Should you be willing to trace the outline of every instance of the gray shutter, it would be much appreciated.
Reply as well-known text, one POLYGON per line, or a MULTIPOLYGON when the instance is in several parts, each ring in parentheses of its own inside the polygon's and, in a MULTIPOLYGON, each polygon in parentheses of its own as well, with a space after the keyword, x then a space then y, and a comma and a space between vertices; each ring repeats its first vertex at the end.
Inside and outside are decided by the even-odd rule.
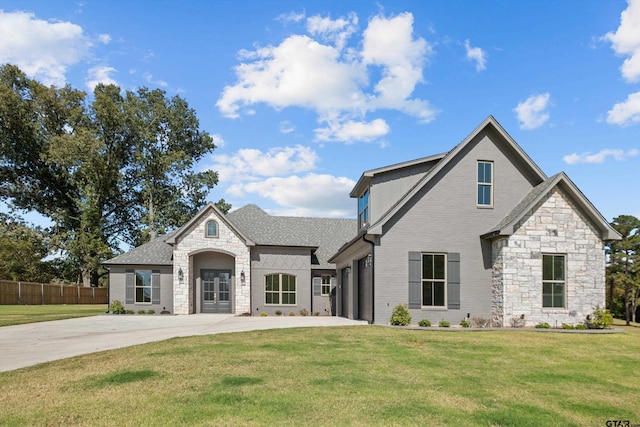
POLYGON ((314 296, 321 296, 322 277, 313 277, 312 281, 313 283, 313 290, 314 296))
POLYGON ((448 253, 447 260, 448 258, 447 273, 447 300, 449 309, 460 309, 460 253, 448 253))
POLYGON ((153 269, 151 278, 152 292, 152 304, 160 304, 160 271, 158 270, 154 270, 153 269))
POLYGON ((134 270, 126 270, 126 278, 125 283, 126 281, 125 303, 128 304, 134 304, 134 291, 135 275, 134 270))
POLYGON ((420 309, 422 305, 421 291, 422 275, 422 254, 419 252, 409 252, 409 281, 408 285, 409 291, 409 299, 408 304, 410 309, 420 309))

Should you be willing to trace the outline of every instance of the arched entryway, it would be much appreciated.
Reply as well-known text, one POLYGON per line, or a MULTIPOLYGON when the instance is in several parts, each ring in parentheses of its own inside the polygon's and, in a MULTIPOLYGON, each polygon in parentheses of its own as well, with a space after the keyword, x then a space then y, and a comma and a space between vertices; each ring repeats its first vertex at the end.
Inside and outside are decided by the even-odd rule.
POLYGON ((193 267, 193 290, 192 295, 194 299, 194 308, 196 313, 235 313, 235 257, 227 253, 211 250, 206 250, 191 255, 191 260, 193 267))

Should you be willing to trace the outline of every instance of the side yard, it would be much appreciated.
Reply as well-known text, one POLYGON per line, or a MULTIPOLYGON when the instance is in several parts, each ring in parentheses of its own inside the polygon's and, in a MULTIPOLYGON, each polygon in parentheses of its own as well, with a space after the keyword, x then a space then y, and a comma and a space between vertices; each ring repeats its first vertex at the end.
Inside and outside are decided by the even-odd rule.
POLYGON ((107 305, 95 304, 88 305, 76 304, 68 305, 0 305, 0 327, 5 326, 64 319, 71 318, 91 316, 105 313, 107 310, 107 305))

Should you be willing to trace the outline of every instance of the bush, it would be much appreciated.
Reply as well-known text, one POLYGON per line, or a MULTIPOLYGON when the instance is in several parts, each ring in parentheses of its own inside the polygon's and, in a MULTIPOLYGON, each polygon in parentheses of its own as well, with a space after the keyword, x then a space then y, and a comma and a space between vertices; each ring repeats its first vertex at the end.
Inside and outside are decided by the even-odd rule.
POLYGON ((290 316, 295 316, 295 312, 291 311, 287 314, 290 316))
POLYGON ((320 314, 320 313, 316 311, 316 312, 313 313, 314 316, 319 316, 320 314))
POLYGON ((443 320, 442 319, 439 323, 439 327, 447 328, 450 327, 450 322, 443 320))
POLYGON ((133 314, 135 313, 134 310, 126 310, 126 314, 133 314))
POLYGON ((549 329, 552 327, 548 324, 550 323, 543 322, 539 322, 539 323, 535 325, 535 328, 544 329, 549 329))
POLYGON ((575 325, 570 324, 562 323, 562 329, 570 330, 574 330, 575 329, 575 325))
POLYGON ((302 316, 308 316, 309 314, 308 310, 304 308, 303 308, 299 310, 299 314, 302 316))
POLYGON ((418 322, 419 326, 424 327, 429 327, 431 326, 431 322, 427 319, 423 319, 418 322))
POLYGON ((485 318, 481 316, 476 316, 472 318, 472 323, 474 327, 483 328, 487 328, 490 324, 490 319, 485 318))
POLYGON ((520 316, 515 316, 511 318, 510 323, 511 327, 514 328, 520 328, 524 327, 526 323, 525 319, 524 314, 520 316))
POLYGON ((408 304, 400 305, 395 306, 392 312, 391 320, 390 321, 391 325, 402 326, 408 326, 411 321, 411 316, 408 310, 408 304))
POLYGON ((155 310, 151 309, 150 308, 147 312, 147 314, 151 315, 155 314, 155 310))
POLYGON ((607 329, 611 325, 613 321, 611 313, 607 310, 597 306, 591 315, 587 317, 587 327, 590 329, 607 329))
POLYGON ((145 310, 138 310, 137 314, 138 313, 140 315, 144 315, 146 313, 145 310))
POLYGON ((268 315, 267 313, 263 311, 263 312, 260 313, 260 316, 263 317, 267 317, 268 315))
POLYGON ((276 309, 275 314, 278 316, 282 315, 282 311, 281 310, 277 310, 276 309))
POLYGON ((109 306, 109 310, 114 314, 125 314, 126 312, 122 303, 118 300, 113 300, 109 306))
POLYGON ((467 319, 463 318, 460 323, 460 327, 461 326, 464 328, 469 328, 471 325, 469 321, 467 319))
POLYGON ((578 330, 585 330, 587 329, 587 325, 583 323, 579 323, 575 325, 575 329, 578 330))

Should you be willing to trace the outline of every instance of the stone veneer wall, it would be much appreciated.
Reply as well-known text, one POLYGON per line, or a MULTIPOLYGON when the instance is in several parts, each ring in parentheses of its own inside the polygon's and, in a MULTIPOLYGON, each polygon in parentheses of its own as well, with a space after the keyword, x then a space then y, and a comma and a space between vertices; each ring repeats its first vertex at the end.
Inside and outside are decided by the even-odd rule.
POLYGON ((251 311, 250 290, 251 286, 250 279, 250 250, 238 236, 211 210, 208 215, 204 215, 189 228, 176 243, 174 247, 174 272, 173 276, 174 296, 174 314, 189 314, 194 313, 194 299, 193 292, 194 274, 198 273, 193 271, 193 258, 189 255, 204 249, 221 250, 235 256, 235 270, 234 274, 235 300, 234 313, 239 314, 251 311), (210 220, 215 220, 218 224, 218 238, 205 238, 205 223, 210 220), (178 271, 181 267, 185 278, 181 283, 178 279, 178 271), (241 271, 245 272, 245 282, 241 283, 241 271))
POLYGON ((516 230, 511 236, 494 240, 492 244, 493 262, 492 289, 492 312, 495 322, 510 327, 510 319, 524 315, 527 326, 532 326, 540 322, 547 322, 553 327, 562 323, 575 324, 584 321, 596 305, 605 306, 605 265, 604 244, 598 233, 561 190, 555 188, 516 225, 516 230), (565 254, 566 258, 565 308, 542 308, 542 254, 565 254))

